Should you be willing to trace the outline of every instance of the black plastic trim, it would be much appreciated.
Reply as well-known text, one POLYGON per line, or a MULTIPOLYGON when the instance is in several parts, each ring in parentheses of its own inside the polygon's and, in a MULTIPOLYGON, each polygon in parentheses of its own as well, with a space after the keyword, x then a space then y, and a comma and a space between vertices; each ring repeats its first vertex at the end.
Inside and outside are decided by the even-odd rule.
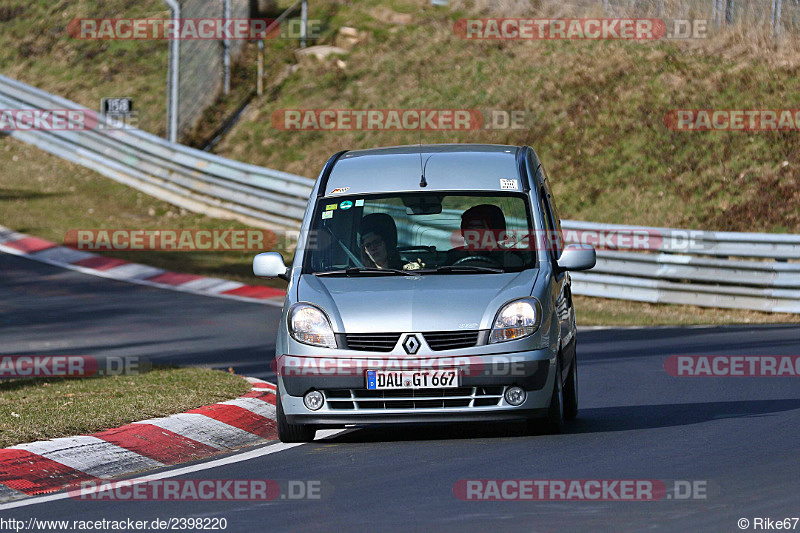
POLYGON ((345 150, 338 152, 329 158, 324 167, 322 173, 320 177, 320 183, 317 196, 318 198, 326 196, 325 192, 329 178, 335 164, 341 156, 348 152, 348 150, 345 150))

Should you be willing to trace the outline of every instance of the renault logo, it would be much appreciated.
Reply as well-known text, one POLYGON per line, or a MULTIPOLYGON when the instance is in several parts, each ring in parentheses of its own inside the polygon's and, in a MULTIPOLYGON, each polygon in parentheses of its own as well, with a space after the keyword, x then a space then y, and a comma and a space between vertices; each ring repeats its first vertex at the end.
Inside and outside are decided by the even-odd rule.
POLYGON ((409 335, 403 343, 403 347, 407 353, 412 355, 416 353, 419 349, 421 345, 419 341, 415 335, 409 335))

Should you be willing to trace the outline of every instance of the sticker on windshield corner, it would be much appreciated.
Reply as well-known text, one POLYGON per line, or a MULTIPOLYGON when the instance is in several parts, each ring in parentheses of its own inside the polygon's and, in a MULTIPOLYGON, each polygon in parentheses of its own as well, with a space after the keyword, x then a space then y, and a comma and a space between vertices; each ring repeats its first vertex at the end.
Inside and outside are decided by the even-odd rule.
POLYGON ((330 194, 338 194, 343 193, 349 190, 351 188, 349 187, 339 187, 341 188, 336 188, 331 191, 330 194))
POLYGON ((349 201, 344 201, 338 206, 343 210, 347 210, 353 207, 353 202, 349 201))
POLYGON ((324 211, 322 214, 322 219, 329 219, 333 217, 333 211, 324 211))
POLYGON ((355 207, 363 207, 364 205, 364 199, 359 199, 355 200, 355 207))
POLYGON ((326 211, 330 211, 338 209, 337 208, 337 204, 329 204, 327 205, 326 206, 326 211))
POLYGON ((502 179, 502 178, 498 181, 500 181, 500 185, 503 190, 511 189, 515 190, 518 189, 518 180, 514 179, 502 179))

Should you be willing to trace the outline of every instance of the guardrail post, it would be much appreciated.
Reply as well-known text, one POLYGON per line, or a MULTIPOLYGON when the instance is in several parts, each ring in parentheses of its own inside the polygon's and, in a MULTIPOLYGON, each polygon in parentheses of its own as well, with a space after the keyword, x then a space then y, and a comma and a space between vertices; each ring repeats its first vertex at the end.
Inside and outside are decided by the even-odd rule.
MULTIPOLYGON (((167 140, 174 143, 177 143, 179 109, 178 104, 179 86, 180 42, 174 33, 173 35, 169 47, 168 93, 167 104, 167 140)), ((174 32, 177 33, 180 31, 180 5, 178 0, 165 0, 171 11, 171 16, 174 26, 174 32)))
MULTIPOLYGON (((230 84, 231 80, 230 75, 231 66, 230 47, 230 41, 226 31, 226 36, 223 40, 223 66, 224 72, 223 87, 223 91, 226 96, 230 93, 230 84)), ((223 18, 226 22, 230 17, 231 10, 230 0, 223 0, 223 18)))

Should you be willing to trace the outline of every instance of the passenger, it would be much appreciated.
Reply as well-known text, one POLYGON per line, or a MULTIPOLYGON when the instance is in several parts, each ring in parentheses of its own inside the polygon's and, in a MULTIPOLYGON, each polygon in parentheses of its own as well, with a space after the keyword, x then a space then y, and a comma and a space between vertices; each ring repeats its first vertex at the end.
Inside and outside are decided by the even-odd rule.
POLYGON ((397 228, 394 220, 390 215, 383 213, 374 213, 364 217, 361 221, 359 230, 360 236, 360 246, 362 262, 368 267, 374 267, 382 269, 402 269, 404 264, 397 249, 397 228))

